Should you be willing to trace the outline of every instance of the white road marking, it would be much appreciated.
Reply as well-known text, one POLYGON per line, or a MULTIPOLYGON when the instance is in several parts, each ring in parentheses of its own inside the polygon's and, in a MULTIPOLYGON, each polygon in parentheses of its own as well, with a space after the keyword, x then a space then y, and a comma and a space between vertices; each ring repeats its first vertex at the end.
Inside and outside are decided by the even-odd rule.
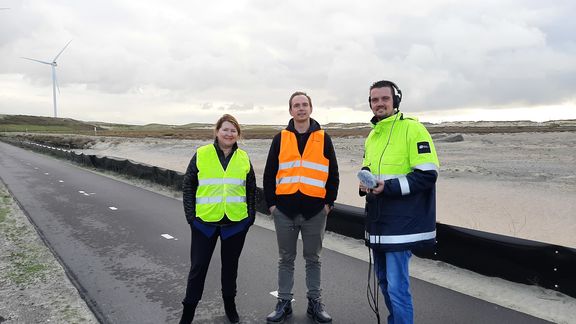
POLYGON ((170 240, 171 239, 175 239, 174 237, 168 234, 162 234, 161 236, 165 238, 166 239, 170 240))
POLYGON ((61 180, 58 180, 59 183, 63 183, 65 181, 61 180))
POLYGON ((44 173, 45 175, 49 175, 49 173, 44 173))
MULTIPOLYGON (((278 291, 271 291, 270 294, 276 298, 278 298, 278 291)), ((291 301, 291 302, 295 302, 295 301, 294 297, 291 301)))
POLYGON ((84 194, 86 193, 82 190, 81 190, 77 192, 80 192, 78 193, 84 194))
POLYGON ((112 206, 110 207, 109 208, 109 209, 114 210, 118 210, 118 208, 112 206))

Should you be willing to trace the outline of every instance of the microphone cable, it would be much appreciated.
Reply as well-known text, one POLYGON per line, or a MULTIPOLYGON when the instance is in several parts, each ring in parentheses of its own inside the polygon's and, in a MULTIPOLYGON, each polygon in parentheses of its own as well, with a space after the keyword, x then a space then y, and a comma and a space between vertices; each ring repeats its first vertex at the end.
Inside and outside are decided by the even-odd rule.
MULTIPOLYGON (((380 175, 381 170, 381 164, 384 154, 386 150, 389 145, 391 138, 392 133, 396 122, 400 113, 398 110, 397 112, 393 122, 389 133, 388 136, 387 142, 380 157, 378 167, 378 175, 380 175)), ((378 180, 382 180, 384 179, 380 179, 378 180)))
MULTIPOLYGON (((377 273, 375 272, 372 278, 372 250, 368 243, 369 260, 369 264, 367 286, 367 297, 369 306, 376 316, 377 323, 380 324, 379 303, 379 281, 377 277, 377 273), (371 287, 371 277, 372 281, 373 287, 371 287)), ((384 154, 390 142, 392 133, 396 122, 400 113, 397 109, 396 115, 392 124, 391 127, 386 144, 381 154, 378 165, 378 179, 380 175, 381 164, 384 154)))
POLYGON ((372 260, 372 256, 371 249, 372 248, 368 247, 369 257, 368 281, 367 284, 367 295, 368 303, 371 309, 374 313, 376 315, 377 323, 380 324, 379 303, 379 292, 378 290, 379 286, 379 282, 377 279, 377 273, 375 273, 372 279, 373 287, 371 287, 371 282, 372 264, 373 266, 372 260))

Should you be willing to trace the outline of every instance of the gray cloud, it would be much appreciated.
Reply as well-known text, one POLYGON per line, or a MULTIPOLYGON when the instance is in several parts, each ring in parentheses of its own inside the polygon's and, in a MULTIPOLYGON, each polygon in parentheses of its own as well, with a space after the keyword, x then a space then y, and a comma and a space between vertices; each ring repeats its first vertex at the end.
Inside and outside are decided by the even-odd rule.
POLYGON ((529 105, 551 105, 575 99, 576 43, 573 33, 576 27, 572 14, 576 9, 574 1, 488 1, 469 3, 442 1, 389 3, 378 1, 363 1, 352 4, 348 1, 295 2, 262 0, 240 3, 166 1, 161 3, 152 0, 82 2, 61 0, 48 2, 34 0, 16 4, 10 12, 0 12, 0 76, 18 74, 29 84, 47 86, 51 83, 49 67, 20 59, 25 56, 41 59, 51 59, 70 38, 74 40, 59 60, 58 74, 61 88, 74 87, 88 90, 90 95, 149 96, 159 104, 180 104, 206 111, 213 109, 246 112, 258 107, 285 107, 288 95, 295 90, 309 91, 317 106, 342 107, 365 110, 369 84, 378 79, 393 79, 400 85, 405 95, 403 104, 415 111, 440 110, 473 107, 499 107, 516 104, 529 105))

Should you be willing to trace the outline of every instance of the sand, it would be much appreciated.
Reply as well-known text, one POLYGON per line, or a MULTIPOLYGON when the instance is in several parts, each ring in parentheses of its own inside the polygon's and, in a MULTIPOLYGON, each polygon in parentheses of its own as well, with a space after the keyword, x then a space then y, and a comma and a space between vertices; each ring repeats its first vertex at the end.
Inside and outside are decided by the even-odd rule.
MULTIPOLYGON (((438 186, 438 220, 444 223, 572 247, 576 247, 575 230, 575 209, 576 177, 572 167, 576 161, 576 133, 519 133, 505 134, 462 135, 463 141, 457 142, 444 141, 448 137, 434 136, 442 166, 438 186)), ((457 291, 557 323, 576 323, 572 313, 576 306, 576 299, 554 291, 536 286, 523 285, 481 275, 440 262, 413 257, 410 266, 412 276, 457 291)), ((97 138, 98 143, 83 153, 120 157, 183 172, 196 148, 212 141, 150 139, 97 138)), ((357 184, 355 174, 360 165, 363 147, 363 138, 334 138, 341 171, 342 182, 338 202, 362 207, 363 201, 357 195, 357 184)), ((368 258, 363 242, 333 233, 326 233, 324 247, 364 260, 368 258)), ((260 184, 270 140, 247 140, 239 143, 250 155, 260 184)), ((46 294, 35 294, 33 298, 16 290, 9 290, 12 296, 20 298, 23 305, 38 304, 47 306, 50 299, 46 294), (36 299, 45 295, 44 301, 36 299)), ((177 198, 177 193, 160 186, 114 175, 117 179, 177 198)), ((272 229, 274 224, 265 216, 260 214, 255 224, 272 229)), ((63 282, 58 276, 48 276, 48 283, 63 282)), ((22 318, 26 308, 22 308, 22 313, 13 313, 12 320, 22 318)), ((80 297, 76 296, 77 303, 82 303, 80 297)))
MULTIPOLYGON (((576 174, 573 170, 576 160, 576 132, 558 132, 554 133, 461 134, 463 141, 449 142, 455 136, 434 135, 435 143, 441 164, 440 175, 437 185, 437 222, 515 237, 576 248, 576 188, 576 174)), ((212 142, 195 140, 100 138, 95 145, 83 153, 119 157, 184 172, 197 147, 212 142)), ((365 201, 357 195, 358 182, 355 175, 361 166, 364 138, 333 138, 340 169, 341 183, 337 202, 362 207, 365 201)), ((271 140, 243 140, 239 144, 250 156, 260 185, 267 155, 271 140)))

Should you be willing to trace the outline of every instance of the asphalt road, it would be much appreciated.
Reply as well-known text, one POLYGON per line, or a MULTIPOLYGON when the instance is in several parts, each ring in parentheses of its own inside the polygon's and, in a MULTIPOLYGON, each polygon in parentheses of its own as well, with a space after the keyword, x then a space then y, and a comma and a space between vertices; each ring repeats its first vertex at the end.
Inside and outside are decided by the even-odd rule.
MULTIPOLYGON (((102 323, 177 323, 184 294, 189 263, 190 230, 184 216, 181 201, 158 194, 96 174, 66 162, 11 146, 0 142, 0 177, 62 263, 89 305, 102 323)), ((269 293, 276 290, 277 258, 275 232, 254 225, 250 230, 240 262, 237 303, 243 323, 263 323, 266 315, 273 309, 276 299, 269 293)), ((548 323, 543 320, 412 278, 416 323, 548 323)), ((376 323, 375 317, 367 304, 366 289, 368 264, 363 261, 326 249, 323 252, 323 299, 335 323, 376 323)), ((220 296, 220 260, 217 246, 210 268, 203 299, 197 309, 196 323, 227 323, 220 296)), ((306 308, 304 266, 300 255, 296 264, 294 316, 286 323, 310 323, 305 314, 306 308)), ((380 294, 380 313, 384 324, 387 312, 380 294)))

